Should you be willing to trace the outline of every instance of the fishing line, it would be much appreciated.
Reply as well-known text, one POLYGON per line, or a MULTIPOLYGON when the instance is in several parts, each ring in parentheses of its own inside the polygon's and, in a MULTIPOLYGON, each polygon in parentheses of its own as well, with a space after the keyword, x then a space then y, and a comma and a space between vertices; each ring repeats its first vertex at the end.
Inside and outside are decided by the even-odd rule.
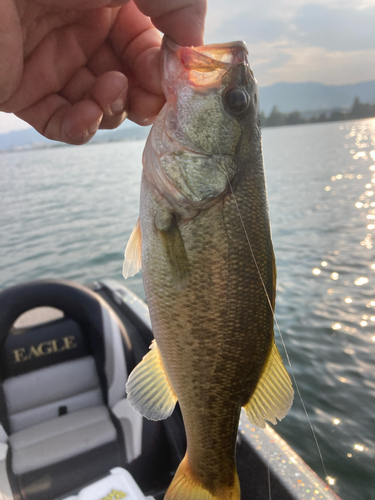
MULTIPOLYGON (((260 270, 248 236, 241 212, 239 208, 233 188, 229 176, 224 160, 222 166, 224 169, 237 211, 239 215, 242 227, 258 274, 267 299, 268 303, 280 337, 291 372, 294 383, 306 417, 317 449, 324 473, 324 477, 327 478, 328 476, 323 458, 316 434, 300 392, 289 355, 277 320, 275 316, 275 313, 260 270)), ((220 149, 215 137, 214 139, 220 156, 223 159, 220 149)), ((268 467, 268 473, 269 471, 269 465, 268 467)))
POLYGON ((269 500, 272 500, 271 487, 270 473, 269 458, 269 439, 267 435, 266 438, 266 448, 267 466, 267 472, 268 486, 268 490, 269 500))
POLYGON ((312 424, 305 405, 302 398, 296 379, 290 358, 288 354, 287 350, 279 325, 275 316, 275 313, 273 308, 263 279, 258 265, 245 227, 244 223, 232 186, 228 177, 227 176, 230 189, 232 193, 233 197, 241 222, 251 253, 254 262, 265 293, 270 308, 282 343, 289 366, 291 370, 292 376, 296 389, 313 436, 318 452, 322 465, 325 476, 326 479, 328 476, 324 462, 319 444, 312 424))
MULTIPOLYGON (((270 306, 273 317, 274 319, 274 314, 272 306, 263 280, 251 246, 249 239, 238 205, 230 180, 228 171, 227 171, 224 160, 222 164, 218 164, 218 168, 223 167, 224 173, 226 177, 235 202, 236 208, 239 215, 244 232, 252 255, 255 265, 265 291, 268 302, 270 306)), ((270 471, 269 458, 269 450, 268 437, 266 437, 266 450, 267 466, 268 488, 268 492, 269 500, 272 500, 271 495, 270 471)), ((215 142, 221 159, 223 160, 223 155, 221 154, 219 145, 215 136, 210 136, 215 142)), ((225 126, 223 127, 227 130, 225 126)))

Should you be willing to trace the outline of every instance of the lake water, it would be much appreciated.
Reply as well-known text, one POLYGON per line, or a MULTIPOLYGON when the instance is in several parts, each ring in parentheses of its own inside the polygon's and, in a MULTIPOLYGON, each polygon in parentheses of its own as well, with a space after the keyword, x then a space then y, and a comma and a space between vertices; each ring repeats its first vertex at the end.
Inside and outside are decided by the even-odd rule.
MULTIPOLYGON (((265 164, 274 244, 278 269, 278 286, 276 316, 289 353, 295 375, 319 442, 327 471, 337 493, 345 500, 375 500, 375 306, 375 119, 350 122, 308 125, 263 130, 265 164)), ((123 253, 129 235, 137 219, 143 141, 0 154, 0 288, 37 278, 60 277, 84 283, 107 277, 121 280, 123 253)), ((321 477, 325 475, 300 401, 296 398, 289 414, 275 429, 321 477)), ((125 284, 144 299, 141 276, 135 276, 125 284)), ((280 336, 275 334, 282 353, 280 336)))

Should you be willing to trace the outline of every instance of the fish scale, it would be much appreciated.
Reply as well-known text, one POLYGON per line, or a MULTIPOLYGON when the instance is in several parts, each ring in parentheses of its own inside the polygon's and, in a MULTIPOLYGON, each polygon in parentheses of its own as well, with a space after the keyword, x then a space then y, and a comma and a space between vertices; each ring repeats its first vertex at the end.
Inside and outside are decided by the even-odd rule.
POLYGON ((292 402, 293 390, 274 341, 273 327, 276 275, 269 220, 257 101, 257 86, 247 62, 247 53, 243 42, 183 49, 168 39, 164 39, 162 47, 162 73, 167 102, 155 123, 145 147, 141 191, 140 221, 131 235, 125 255, 125 275, 131 275, 142 264, 144 284, 155 340, 149 352, 129 376, 127 390, 129 402, 147 418, 162 419, 170 416, 178 399, 183 417, 187 438, 187 451, 165 496, 166 500, 239 500, 240 494, 235 462, 235 449, 240 411, 243 406, 253 424, 264 427, 266 418, 273 422, 284 417, 292 402))

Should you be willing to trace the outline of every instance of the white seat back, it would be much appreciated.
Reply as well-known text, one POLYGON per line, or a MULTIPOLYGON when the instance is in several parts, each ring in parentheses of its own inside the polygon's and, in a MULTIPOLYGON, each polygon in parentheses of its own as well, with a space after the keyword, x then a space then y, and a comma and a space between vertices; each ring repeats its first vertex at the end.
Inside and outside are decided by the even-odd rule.
POLYGON ((93 356, 84 357, 50 366, 6 379, 3 384, 4 391, 11 431, 13 433, 47 420, 55 418, 64 413, 69 413, 93 406, 103 405, 103 397, 93 356))

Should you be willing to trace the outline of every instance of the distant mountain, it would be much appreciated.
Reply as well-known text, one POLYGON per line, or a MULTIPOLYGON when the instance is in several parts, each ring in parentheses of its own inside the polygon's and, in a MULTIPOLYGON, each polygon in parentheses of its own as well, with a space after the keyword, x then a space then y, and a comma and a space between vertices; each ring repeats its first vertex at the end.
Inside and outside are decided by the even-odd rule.
MULTIPOLYGON (((308 119, 312 116, 317 116, 324 112, 329 113, 335 110, 348 109, 352 107, 354 99, 358 97, 362 103, 375 103, 375 80, 351 85, 331 86, 312 82, 300 83, 280 83, 260 88, 260 99, 261 109, 268 117, 275 105, 280 113, 289 113, 299 110, 304 118, 308 119)), ((0 150, 19 149, 26 149, 30 147, 48 147, 62 144, 47 139, 31 128, 26 130, 16 131, 5 134, 0 134, 0 150)), ((99 131, 90 143, 110 142, 143 139, 147 136, 150 127, 140 127, 127 121, 117 129, 109 131, 99 131)))
POLYGON ((29 129, 14 131, 4 134, 0 134, 0 149, 4 150, 9 149, 16 149, 21 148, 27 145, 28 146, 32 144, 44 146, 47 145, 53 145, 54 141, 50 141, 33 129, 29 127, 29 129))
POLYGON ((326 85, 312 82, 300 83, 278 83, 273 85, 260 88, 260 102, 261 110, 268 116, 275 105, 278 109, 281 113, 289 113, 295 111, 305 112, 319 110, 319 111, 330 110, 337 108, 350 108, 355 98, 359 97, 360 101, 364 103, 375 103, 375 80, 351 85, 343 85, 339 86, 331 85, 326 85))
MULTIPOLYGON (((0 134, 0 150, 20 150, 24 149, 62 146, 63 144, 59 142, 47 139, 31 128, 25 130, 15 131, 5 134, 0 134)), ((92 144, 106 142, 111 142, 143 139, 147 137, 150 127, 141 127, 127 122, 116 129, 111 131, 105 130, 99 130, 90 143, 92 144)))
POLYGON ((90 142, 92 143, 115 142, 120 141, 141 140, 147 138, 151 126, 144 127, 138 126, 129 122, 126 126, 121 126, 117 129, 109 131, 99 131, 90 142))

